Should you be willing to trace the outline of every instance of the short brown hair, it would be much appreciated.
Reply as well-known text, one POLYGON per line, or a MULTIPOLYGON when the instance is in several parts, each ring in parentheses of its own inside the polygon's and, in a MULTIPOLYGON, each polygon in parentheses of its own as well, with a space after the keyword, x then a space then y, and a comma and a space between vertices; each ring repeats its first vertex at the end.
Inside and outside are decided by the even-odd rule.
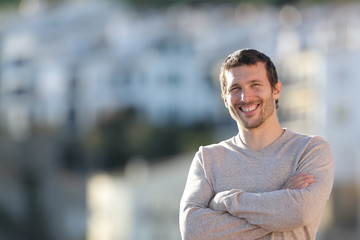
MULTIPOLYGON (((258 51, 254 49, 240 49, 229 55, 224 61, 221 67, 220 77, 221 94, 224 99, 226 98, 227 85, 227 81, 224 73, 234 67, 245 65, 254 65, 258 62, 262 62, 265 63, 267 75, 270 84, 273 90, 274 89, 278 81, 277 71, 275 66, 269 57, 263 53, 258 51)), ((279 106, 278 99, 276 101, 276 108, 278 109, 279 106)))

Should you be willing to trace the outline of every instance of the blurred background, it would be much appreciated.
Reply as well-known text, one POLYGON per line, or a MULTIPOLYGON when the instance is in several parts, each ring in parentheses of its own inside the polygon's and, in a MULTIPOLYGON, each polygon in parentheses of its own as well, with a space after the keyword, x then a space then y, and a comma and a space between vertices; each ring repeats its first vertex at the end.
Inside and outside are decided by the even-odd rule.
POLYGON ((178 219, 179 203, 192 159, 199 146, 219 141, 237 135, 236 124, 230 117, 221 100, 218 79, 220 64, 227 55, 240 48, 255 48, 270 56, 277 67, 283 86, 279 114, 282 126, 303 133, 323 136, 332 146, 335 164, 335 178, 334 189, 323 219, 318 240, 360 239, 359 183, 360 157, 359 65, 360 61, 360 5, 357 1, 293 0, 252 1, 240 0, 183 0, 0 0, 0 239, 9 240, 179 240, 178 219))

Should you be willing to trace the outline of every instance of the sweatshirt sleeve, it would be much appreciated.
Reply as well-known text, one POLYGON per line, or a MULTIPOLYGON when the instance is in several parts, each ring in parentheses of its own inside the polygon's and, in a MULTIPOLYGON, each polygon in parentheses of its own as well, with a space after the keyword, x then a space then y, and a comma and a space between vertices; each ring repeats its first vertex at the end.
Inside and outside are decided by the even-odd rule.
POLYGON ((180 205, 179 221, 181 236, 183 240, 209 240, 216 239, 220 240, 231 239, 247 239, 245 240, 257 239, 270 233, 269 231, 249 223, 249 222, 244 219, 233 216, 231 214, 218 211, 214 211, 208 208, 208 203, 214 197, 214 192, 207 178, 206 172, 202 160, 201 151, 197 152, 191 165, 187 181, 180 205))
POLYGON ((225 209, 232 215, 242 219, 246 219, 250 223, 261 227, 270 231, 287 231, 305 226, 316 220, 320 219, 332 189, 334 173, 332 154, 328 143, 319 137, 314 137, 306 148, 297 164, 296 173, 304 172, 309 173, 314 175, 314 181, 309 187, 297 190, 292 190, 288 189, 269 192, 255 193, 244 192, 240 190, 235 189, 217 194, 211 203, 212 209, 225 209))

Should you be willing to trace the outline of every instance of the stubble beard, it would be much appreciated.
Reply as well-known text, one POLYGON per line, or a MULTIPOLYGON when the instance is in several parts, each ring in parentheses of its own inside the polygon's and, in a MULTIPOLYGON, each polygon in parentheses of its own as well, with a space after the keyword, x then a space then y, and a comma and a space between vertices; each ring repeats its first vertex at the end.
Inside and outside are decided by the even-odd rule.
POLYGON ((247 119, 246 117, 242 117, 240 111, 241 111, 238 106, 235 108, 231 108, 230 110, 230 114, 235 121, 242 127, 245 129, 250 129, 248 130, 254 129, 259 127, 273 114, 274 110, 274 104, 275 104, 271 97, 270 97, 264 102, 263 100, 259 101, 260 106, 261 108, 259 113, 256 114, 260 115, 255 119, 247 119))

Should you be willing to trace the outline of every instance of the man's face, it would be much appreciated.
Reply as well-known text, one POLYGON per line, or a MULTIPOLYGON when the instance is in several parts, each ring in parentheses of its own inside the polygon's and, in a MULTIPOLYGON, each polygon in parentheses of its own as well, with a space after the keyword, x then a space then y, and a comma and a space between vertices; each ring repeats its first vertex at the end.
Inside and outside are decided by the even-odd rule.
POLYGON ((225 104, 234 120, 244 128, 249 129, 259 128, 266 120, 272 116, 276 115, 276 107, 275 100, 280 96, 281 88, 281 84, 279 81, 273 90, 271 87, 266 72, 265 63, 259 62, 255 65, 244 65, 232 68, 225 73, 227 84, 226 96, 224 100, 225 104))

